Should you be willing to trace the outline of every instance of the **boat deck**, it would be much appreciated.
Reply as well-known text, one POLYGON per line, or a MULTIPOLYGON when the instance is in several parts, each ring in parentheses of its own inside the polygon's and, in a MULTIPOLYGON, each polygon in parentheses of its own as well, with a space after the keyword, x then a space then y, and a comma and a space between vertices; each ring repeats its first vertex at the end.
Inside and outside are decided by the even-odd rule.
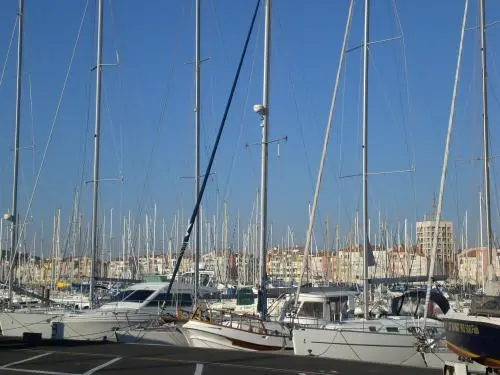
POLYGON ((395 374, 441 374, 440 370, 427 369, 345 361, 288 355, 189 348, 169 346, 79 342, 72 341, 56 344, 49 341, 43 341, 34 346, 29 346, 18 339, 0 337, 0 374, 11 374, 15 373, 59 375, 122 374, 146 373, 150 375, 160 374, 221 375, 229 374, 250 375, 267 374, 265 375, 290 374, 300 375, 327 374, 395 374))

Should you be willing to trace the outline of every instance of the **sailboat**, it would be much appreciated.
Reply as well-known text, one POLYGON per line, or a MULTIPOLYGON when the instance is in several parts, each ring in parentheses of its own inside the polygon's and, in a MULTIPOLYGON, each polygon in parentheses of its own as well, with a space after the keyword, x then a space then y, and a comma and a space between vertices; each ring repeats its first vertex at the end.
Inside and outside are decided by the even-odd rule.
MULTIPOLYGON (((498 344, 500 339, 500 284, 495 273, 494 260, 497 254, 494 255, 491 226, 489 168, 490 155, 489 148, 487 79, 486 66, 486 41, 485 18, 485 0, 479 0, 481 45, 482 79, 482 103, 483 147, 483 171, 485 203, 486 233, 488 256, 488 277, 484 296, 473 296, 469 313, 451 313, 442 317, 446 334, 447 344, 450 349, 458 355, 460 359, 476 362, 489 368, 488 372, 493 372, 492 369, 500 369, 500 348, 498 344)), ((445 366, 446 373, 453 373, 453 367, 445 366)))
MULTIPOLYGON (((267 277, 266 273, 267 219, 267 159, 269 107, 269 92, 268 88, 270 61, 269 57, 270 43, 271 0, 265 0, 264 62, 263 95, 263 103, 254 106, 254 111, 261 117, 262 137, 261 177, 260 246, 260 281, 258 299, 260 318, 253 315, 241 314, 236 314, 227 311, 209 309, 205 311, 198 309, 189 320, 185 323, 181 329, 190 346, 246 350, 270 350, 291 349, 291 343, 289 330, 279 323, 264 322, 267 316, 267 300, 266 291, 267 277)), ((256 12, 260 4, 258 1, 256 12)))
MULTIPOLYGON (((179 303, 188 310, 192 308, 192 286, 176 282, 173 286, 172 293, 166 294, 165 290, 169 284, 164 282, 156 283, 140 283, 130 287, 122 293, 118 295, 116 299, 97 308, 94 296, 96 276, 97 236, 97 205, 99 181, 100 123, 101 111, 102 40, 103 18, 103 0, 98 0, 97 60, 96 69, 96 86, 94 148, 92 224, 92 240, 90 290, 89 296, 90 310, 71 313, 59 310, 29 311, 6 311, 0 313, 0 328, 3 335, 22 337, 26 332, 39 334, 43 338, 83 340, 116 340, 115 330, 142 323, 158 318, 160 313, 174 315, 179 303)), ((20 0, 20 15, 22 15, 22 8, 23 0, 20 0)))
POLYGON ((24 0, 19 0, 18 11, 18 51, 17 60, 16 83, 16 113, 15 120, 14 147, 12 191, 12 203, 11 212, 4 214, 3 219, 11 223, 11 235, 10 240, 11 250, 9 263, 8 280, 8 305, 12 308, 14 277, 19 234, 18 229, 19 225, 18 220, 19 216, 17 211, 18 199, 17 195, 18 187, 19 153, 21 106, 21 94, 22 58, 23 46, 22 48, 23 34, 23 18, 24 0))
MULTIPOLYGON (((156 320, 149 322, 146 326, 128 327, 116 331, 116 337, 119 342, 148 344, 154 344, 184 346, 187 345, 186 339, 177 328, 177 324, 184 322, 184 319, 180 319, 176 316, 172 321, 165 324, 162 320, 156 320)), ((194 286, 192 303, 188 306, 189 308, 188 312, 192 314, 194 306, 197 306, 199 296, 213 293, 218 290, 212 287, 213 277, 214 271, 200 270, 200 221, 198 217, 195 224, 196 228, 195 249, 195 267, 194 272, 186 272, 178 278, 183 282, 194 286)), ((195 0, 195 100, 195 106, 194 110, 195 116, 195 203, 198 198, 199 192, 199 179, 200 175, 199 164, 199 148, 200 94, 200 0, 195 0)))
MULTIPOLYGON (((3 219, 11 223, 11 258, 9 262, 8 281, 7 279, 8 287, 8 310, 0 312, 0 328, 3 335, 7 335, 9 331, 7 329, 5 322, 11 314, 17 314, 10 310, 15 308, 13 294, 16 291, 21 291, 21 288, 16 287, 14 283, 15 263, 18 244, 18 227, 19 229, 17 206, 18 175, 19 161, 19 145, 21 106, 21 92, 22 62, 23 22, 24 0, 19 0, 18 9, 18 48, 17 61, 16 84, 16 109, 14 149, 13 182, 12 183, 13 188, 12 207, 11 212, 4 214, 3 219)), ((20 324, 16 323, 17 326, 28 325, 40 321, 42 315, 46 318, 47 314, 34 314, 30 316, 25 316, 29 319, 23 320, 20 324)))
MULTIPOLYGON (((364 0, 363 76, 363 131, 362 158, 363 164, 362 179, 363 195, 362 199, 363 211, 363 276, 364 318, 333 320, 320 327, 296 327, 292 333, 294 354, 341 359, 430 367, 441 367, 449 354, 447 350, 442 351, 440 347, 443 332, 442 323, 436 318, 438 314, 446 314, 450 308, 447 300, 436 290, 419 290, 409 291, 392 301, 392 307, 389 315, 381 317, 372 317, 369 310, 368 297, 369 293, 368 272, 370 249, 368 233, 367 176, 368 176, 367 165, 368 83, 369 12, 370 8, 370 0, 364 0), (417 338, 422 332, 422 318, 427 307, 432 311, 425 330, 425 337, 431 337, 423 343, 428 349, 426 354, 419 353, 416 349, 420 343, 417 338), (428 303, 426 297, 430 299, 428 303)), ((338 80, 345 50, 348 31, 352 14, 352 2, 351 2, 337 76, 338 80)), ((321 173, 321 168, 314 197, 316 202, 321 173)), ((308 233, 309 238, 314 217, 311 215, 308 233)), ((334 95, 330 117, 332 116, 335 95, 334 95)))

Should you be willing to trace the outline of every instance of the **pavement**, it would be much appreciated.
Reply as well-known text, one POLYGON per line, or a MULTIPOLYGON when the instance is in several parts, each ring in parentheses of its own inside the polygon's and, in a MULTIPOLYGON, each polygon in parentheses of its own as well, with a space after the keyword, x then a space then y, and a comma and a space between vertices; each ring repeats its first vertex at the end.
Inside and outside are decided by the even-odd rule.
POLYGON ((126 375, 132 374, 153 375, 159 374, 220 375, 273 375, 284 374, 307 375, 342 375, 365 374, 410 375, 441 374, 442 370, 437 370, 398 366, 297 356, 292 355, 191 348, 185 347, 68 341, 61 343, 45 341, 30 345, 22 342, 23 340, 0 337, 0 375, 19 373, 29 374, 66 375, 115 374, 126 375))

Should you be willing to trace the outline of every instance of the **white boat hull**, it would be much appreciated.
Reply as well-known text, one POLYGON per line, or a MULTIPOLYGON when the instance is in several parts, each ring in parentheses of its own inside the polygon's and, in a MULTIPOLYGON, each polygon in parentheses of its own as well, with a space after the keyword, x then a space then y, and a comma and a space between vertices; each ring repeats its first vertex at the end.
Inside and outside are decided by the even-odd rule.
POLYGON ((103 312, 75 314, 68 314, 67 311, 42 311, 38 312, 28 311, 24 312, 18 311, 12 312, 0 312, 0 328, 3 336, 16 337, 22 337, 25 332, 36 333, 40 333, 44 339, 97 340, 103 340, 116 341, 115 331, 119 329, 123 329, 146 322, 154 317, 149 314, 138 314, 116 313, 109 311, 103 312), (60 323, 58 328, 63 330, 57 332, 54 336, 53 327, 53 323, 60 323))
POLYGON ((14 311, 12 312, 0 312, 0 327, 2 336, 17 337, 22 337, 25 332, 34 333, 40 333, 43 339, 50 339, 52 335, 52 328, 50 322, 53 318, 63 314, 65 312, 50 312, 42 311, 38 312, 26 311, 14 311))
POLYGON ((166 327, 151 328, 137 329, 133 328, 129 329, 121 329, 116 331, 116 337, 118 342, 125 343, 147 344, 152 345, 163 345, 184 346, 188 346, 188 342, 182 332, 176 326, 170 326, 166 327))
POLYGON ((293 330, 293 343, 295 355, 317 356, 337 359, 403 365, 422 367, 442 368, 445 361, 456 360, 456 355, 445 349, 437 349, 431 353, 427 353, 423 355, 416 350, 416 339, 413 335, 404 333, 373 332, 309 328, 301 328, 293 330))
POLYGON ((89 340, 102 341, 100 340, 116 341, 116 331, 133 327, 146 322, 155 318, 155 315, 127 312, 123 312, 103 311, 95 310, 95 312, 89 312, 81 314, 67 315, 55 319, 52 321, 62 323, 63 327, 63 335, 64 339, 77 340, 89 340))
POLYGON ((217 325, 202 321, 194 320, 190 320, 182 326, 181 330, 191 347, 238 350, 245 351, 272 351, 291 350, 293 347, 289 337, 277 335, 267 335, 257 332, 251 332, 247 330, 235 328, 230 326, 217 325))

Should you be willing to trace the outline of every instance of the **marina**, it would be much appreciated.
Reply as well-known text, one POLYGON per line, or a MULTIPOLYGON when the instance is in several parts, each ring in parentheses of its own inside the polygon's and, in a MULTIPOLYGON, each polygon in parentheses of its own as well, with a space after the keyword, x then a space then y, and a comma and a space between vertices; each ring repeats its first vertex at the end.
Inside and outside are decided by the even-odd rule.
MULTIPOLYGON (((47 144, 37 173, 33 159, 33 191, 20 202, 20 145, 22 84, 28 75, 33 133, 34 125, 30 77, 23 69, 23 30, 37 23, 36 5, 19 0, 2 78, 2 83, 13 42, 17 36, 16 92, 11 204, 0 221, 0 372, 57 375, 126 374, 300 374, 423 374, 468 375, 472 373, 500 373, 499 331, 500 321, 500 247, 494 229, 500 219, 500 205, 497 201, 496 219, 491 208, 490 173, 494 179, 488 113, 486 55, 486 24, 486 0, 475 0, 479 28, 468 27, 471 0, 464 0, 462 21, 448 38, 460 36, 454 78, 444 149, 434 150, 432 166, 442 160, 438 195, 417 203, 414 152, 410 151, 408 129, 411 115, 405 35, 399 7, 412 16, 411 7, 391 1, 389 14, 379 6, 383 0, 346 1, 342 6, 331 2, 340 49, 323 69, 334 80, 328 110, 325 91, 313 99, 327 119, 323 138, 306 148, 304 128, 299 133, 305 153, 315 151, 314 163, 306 162, 310 186, 302 186, 304 198, 292 199, 295 187, 279 185, 280 146, 288 142, 288 135, 277 135, 274 127, 287 122, 282 105, 285 95, 271 89, 287 69, 284 61, 275 69, 278 50, 289 43, 280 41, 285 12, 279 0, 242 1, 238 16, 232 2, 211 11, 201 0, 173 5, 178 22, 189 20, 193 41, 181 38, 182 49, 194 42, 194 54, 192 75, 171 71, 170 76, 195 79, 188 97, 175 90, 175 104, 162 103, 160 121, 168 119, 167 139, 176 139, 171 159, 152 174, 154 154, 162 125, 143 142, 124 145, 123 134, 136 141, 153 120, 134 119, 125 130, 121 124, 129 120, 110 109, 120 101, 109 93, 124 89, 116 19, 126 18, 127 37, 134 40, 135 15, 141 11, 122 2, 118 11, 104 0, 84 0, 79 26, 47 144), (91 67, 86 88, 87 107, 85 140, 81 146, 77 181, 73 187, 71 208, 57 208, 53 217, 51 241, 44 241, 43 221, 33 217, 42 199, 35 195, 61 104, 71 72, 79 43, 85 43, 91 67), (459 81, 462 72, 462 56, 466 29, 480 35, 480 92, 469 91, 479 99, 482 133, 470 131, 466 137, 481 143, 482 178, 470 177, 475 199, 460 199, 456 177, 456 221, 443 204, 446 184, 459 81), (216 74, 221 55, 205 58, 205 20, 217 25, 217 46, 223 45, 219 18, 221 14, 235 31, 231 54, 235 58, 216 74), (186 122, 182 116, 173 121, 170 114, 188 103, 192 106, 194 157, 181 161, 185 146, 177 140, 179 125, 186 122), (246 169, 237 162, 247 111, 252 114, 255 127, 245 149, 258 148, 259 154, 246 169), (400 73, 377 63, 395 45, 400 73), (126 158, 138 164, 142 178, 124 179, 126 158), (408 175, 409 185, 388 183, 389 176, 373 179, 371 175, 408 175), (187 211, 184 206, 186 187, 170 183, 172 179, 191 180, 187 211), (111 149, 119 165, 118 178, 108 177, 111 149), (327 155, 331 138, 345 137, 337 145, 339 159, 327 155), (336 180, 327 177, 327 158, 338 164, 336 180), (285 212, 295 203, 300 207, 300 219, 285 212), (211 79, 212 101, 201 91, 211 79), (394 95, 402 113, 397 114, 387 95, 394 95), (383 147, 388 125, 393 126, 389 146, 383 147), (237 140, 233 155, 227 154, 228 139, 237 140), (242 123, 238 138, 229 128, 236 123, 242 123), (353 74, 351 52, 355 53, 357 77, 353 74), (194 176, 183 173, 194 161, 194 176), (165 177, 157 187, 151 182, 159 175, 165 177), (218 73, 224 76, 224 84, 214 83, 218 73), (383 96, 390 115, 382 115, 383 96), (180 168, 172 178, 170 162, 180 168), (219 175, 228 179, 222 190, 219 175), (240 205, 245 208, 247 217, 240 216, 240 205), (330 61, 339 61, 333 72, 330 61), (378 43, 388 45, 380 53, 378 43)), ((150 46, 159 51, 171 36, 183 34, 180 25, 169 24, 168 38, 150 46)), ((294 43, 301 38, 295 34, 292 49, 302 51, 315 43, 294 43)), ((286 168, 294 170, 297 155, 287 154, 286 168)), ((436 170, 426 178, 430 189, 438 179, 436 170)), ((154 90, 145 90, 146 102, 154 102, 154 90)), ((146 70, 165 72, 151 61, 146 70)), ((304 110, 293 97, 296 117, 304 110)), ((150 34, 134 47, 151 41, 150 34)), ((144 73, 138 68, 131 77, 144 73)), ((80 116, 72 116, 76 125, 80 116)))

